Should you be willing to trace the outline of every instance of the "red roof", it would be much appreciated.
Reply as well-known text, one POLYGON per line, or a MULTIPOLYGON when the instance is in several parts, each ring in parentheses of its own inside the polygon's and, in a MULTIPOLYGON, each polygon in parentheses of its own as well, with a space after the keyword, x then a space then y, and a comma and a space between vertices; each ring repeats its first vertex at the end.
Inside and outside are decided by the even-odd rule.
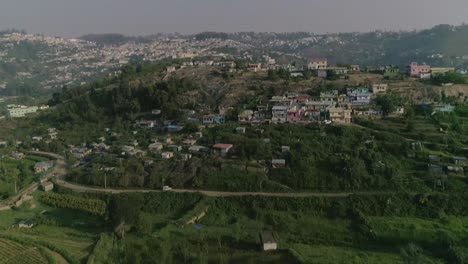
POLYGON ((216 144, 212 146, 214 147, 212 148, 223 149, 228 149, 233 147, 233 145, 231 144, 216 144))

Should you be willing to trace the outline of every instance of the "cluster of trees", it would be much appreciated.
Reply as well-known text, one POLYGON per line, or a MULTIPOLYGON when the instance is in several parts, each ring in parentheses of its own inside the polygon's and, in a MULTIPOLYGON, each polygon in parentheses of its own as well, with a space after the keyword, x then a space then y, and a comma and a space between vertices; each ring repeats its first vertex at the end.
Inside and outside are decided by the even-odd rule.
POLYGON ((138 193, 129 193, 123 194, 113 195, 109 204, 109 218, 114 228, 126 226, 127 231, 135 227, 137 231, 150 233, 152 230, 153 223, 148 223, 145 214, 160 214, 172 216, 173 218, 178 219, 194 206, 201 199, 201 195, 188 193, 187 194, 165 193, 150 193, 146 194, 138 193))
POLYGON ((376 104, 381 107, 381 109, 386 116, 397 110, 397 107, 402 106, 403 101, 401 97, 397 94, 393 93, 387 93, 383 95, 379 95, 376 100, 376 104))
POLYGON ((78 210, 95 215, 100 216, 105 216, 107 209, 107 205, 103 200, 95 199, 84 198, 72 195, 65 194, 51 193, 46 193, 41 197, 41 201, 49 205, 59 208, 65 208, 78 210))
POLYGON ((110 120, 115 120, 119 119, 128 120, 133 120, 142 112, 149 112, 153 109, 162 109, 161 117, 165 119, 175 119, 181 117, 180 109, 183 109, 181 97, 186 92, 199 89, 198 84, 186 79, 171 79, 167 81, 154 82, 151 77, 156 73, 162 73, 163 69, 161 65, 154 66, 141 64, 137 66, 131 65, 125 68, 119 78, 112 79, 105 81, 92 84, 90 87, 80 87, 72 89, 64 88, 61 93, 55 93, 49 103, 52 105, 57 105, 57 111, 55 111, 48 116, 49 122, 54 123, 59 127, 69 123, 96 123, 103 119, 110 120))
POLYGON ((448 72, 444 74, 439 74, 431 78, 432 83, 436 85, 449 84, 447 83, 458 84, 462 84, 466 83, 466 77, 462 75, 455 72, 448 72))

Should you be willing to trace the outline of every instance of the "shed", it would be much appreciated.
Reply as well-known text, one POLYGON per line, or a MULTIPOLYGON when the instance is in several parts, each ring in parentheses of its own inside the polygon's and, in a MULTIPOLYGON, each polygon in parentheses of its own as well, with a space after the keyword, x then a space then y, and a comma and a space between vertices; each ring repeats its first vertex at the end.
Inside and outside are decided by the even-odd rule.
POLYGON ((187 161, 191 159, 192 158, 192 154, 188 154, 184 153, 180 155, 180 156, 183 161, 187 161))
POLYGON ((429 161, 432 162, 440 162, 440 157, 436 155, 429 155, 429 161))
POLYGON ((454 164, 461 165, 465 164, 466 160, 466 158, 464 157, 454 156, 452 159, 454 164))
POLYGON ((53 190, 54 186, 55 185, 51 182, 43 182, 42 184, 41 182, 41 187, 44 192, 48 192, 52 190, 53 190))
POLYGON ((23 219, 25 220, 20 220, 18 223, 18 227, 21 228, 32 228, 34 225, 33 221, 30 219, 23 219))
POLYGON ((208 148, 202 146, 196 145, 194 145, 188 148, 189 152, 194 153, 199 153, 208 152, 208 148))
POLYGON ((176 145, 169 145, 168 148, 170 150, 173 152, 178 152, 182 151, 182 146, 176 145))
POLYGON ((166 160, 169 159, 173 158, 174 157, 174 153, 172 152, 164 152, 162 153, 161 154, 161 158, 166 160))
POLYGON ((236 130, 237 133, 244 134, 246 133, 246 128, 244 127, 237 127, 236 130))
POLYGON ((463 167, 455 166, 447 166, 447 173, 452 174, 460 175, 464 175, 464 171, 463 167))
POLYGON ((286 167, 286 161, 283 159, 273 159, 271 162, 273 168, 282 168, 286 167))
POLYGON ((263 232, 260 236, 263 251, 273 251, 277 249, 277 243, 272 233, 273 232, 263 232))

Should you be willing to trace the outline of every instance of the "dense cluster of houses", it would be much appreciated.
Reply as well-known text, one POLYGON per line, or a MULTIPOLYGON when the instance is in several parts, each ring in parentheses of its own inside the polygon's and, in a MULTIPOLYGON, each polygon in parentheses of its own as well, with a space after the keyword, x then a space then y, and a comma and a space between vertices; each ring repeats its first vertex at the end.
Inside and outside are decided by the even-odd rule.
MULTIPOLYGON (((267 105, 258 105, 255 110, 249 109, 243 110, 238 116, 238 122, 243 123, 257 124, 264 123, 289 123, 330 122, 342 124, 349 124, 352 120, 352 116, 369 117, 381 117, 384 113, 374 104, 372 100, 377 94, 387 92, 388 84, 379 83, 372 85, 372 90, 364 87, 352 88, 348 88, 345 93, 340 93, 336 90, 328 92, 321 92, 319 96, 313 97, 305 94, 287 93, 282 96, 273 96, 269 101, 267 105)), ((402 113, 404 109, 400 108, 397 113, 402 113)))

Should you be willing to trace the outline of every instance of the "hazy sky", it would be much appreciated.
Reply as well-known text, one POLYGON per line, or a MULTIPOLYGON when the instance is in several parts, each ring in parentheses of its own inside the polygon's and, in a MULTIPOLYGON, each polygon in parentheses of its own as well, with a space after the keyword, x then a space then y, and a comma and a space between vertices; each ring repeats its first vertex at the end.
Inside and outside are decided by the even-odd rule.
POLYGON ((379 29, 390 30, 427 28, 437 24, 459 24, 468 21, 468 0, 299 0, 0 0, 0 29, 14 28, 27 30, 28 32, 71 37, 89 33, 121 33, 131 35, 140 35, 165 32, 195 33, 205 31, 223 31, 227 32, 244 31, 272 31, 276 32, 303 31, 320 33, 329 32, 367 31, 379 29))

